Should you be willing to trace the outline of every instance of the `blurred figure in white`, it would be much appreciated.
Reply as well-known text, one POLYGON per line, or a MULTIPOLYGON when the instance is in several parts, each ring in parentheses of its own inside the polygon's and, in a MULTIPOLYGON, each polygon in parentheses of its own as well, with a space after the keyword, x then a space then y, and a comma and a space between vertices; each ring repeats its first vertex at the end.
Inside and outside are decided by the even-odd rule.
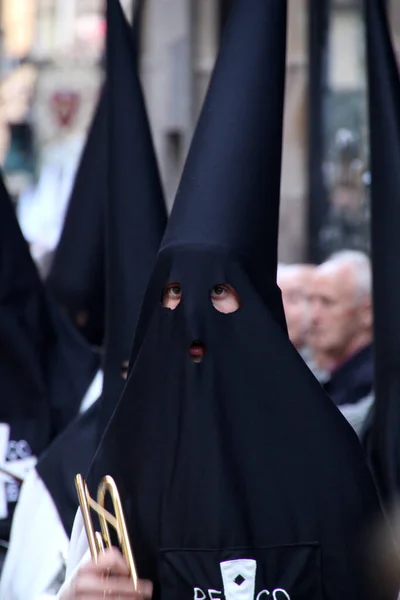
POLYGON ((31 253, 33 258, 40 268, 42 258, 49 255, 56 247, 61 233, 70 195, 72 190, 79 161, 83 139, 71 139, 69 152, 65 148, 57 154, 57 148, 54 148, 44 161, 36 187, 29 189, 20 196, 17 208, 17 216, 23 233, 30 246, 31 253))

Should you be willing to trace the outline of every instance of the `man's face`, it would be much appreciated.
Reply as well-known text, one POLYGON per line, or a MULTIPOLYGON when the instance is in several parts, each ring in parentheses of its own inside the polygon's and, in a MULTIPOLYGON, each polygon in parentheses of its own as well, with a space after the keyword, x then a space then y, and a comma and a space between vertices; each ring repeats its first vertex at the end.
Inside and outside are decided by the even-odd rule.
POLYGON ((309 318, 310 314, 309 310, 308 287, 307 275, 305 271, 299 269, 293 272, 285 273, 278 277, 278 284, 282 293, 282 298, 288 329, 289 337, 294 346, 299 349, 305 345, 309 323, 309 318))
POLYGON ((358 297, 354 272, 348 266, 337 266, 330 269, 316 269, 310 294, 311 324, 309 335, 309 344, 315 352, 324 354, 338 360, 345 359, 351 349, 355 339, 363 333, 369 331, 371 324, 371 309, 369 297, 358 297))

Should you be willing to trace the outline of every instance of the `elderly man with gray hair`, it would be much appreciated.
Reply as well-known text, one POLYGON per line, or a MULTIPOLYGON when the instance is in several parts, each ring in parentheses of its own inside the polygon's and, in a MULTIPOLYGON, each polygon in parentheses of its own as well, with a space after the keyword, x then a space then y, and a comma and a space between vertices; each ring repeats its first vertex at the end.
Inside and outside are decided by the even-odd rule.
POLYGON ((328 371, 329 377, 324 386, 327 393, 353 426, 357 433, 361 433, 365 418, 372 404, 373 369, 372 334, 373 329, 371 265, 368 256, 359 251, 345 250, 333 255, 315 270, 310 297, 311 317, 309 336, 309 342, 315 357, 323 368, 328 371))
POLYGON ((277 273, 277 282, 282 294, 282 299, 284 307, 288 330, 289 338, 296 349, 302 354, 307 347, 307 340, 310 321, 309 292, 310 284, 315 267, 314 265, 302 264, 285 264, 279 263, 277 273))

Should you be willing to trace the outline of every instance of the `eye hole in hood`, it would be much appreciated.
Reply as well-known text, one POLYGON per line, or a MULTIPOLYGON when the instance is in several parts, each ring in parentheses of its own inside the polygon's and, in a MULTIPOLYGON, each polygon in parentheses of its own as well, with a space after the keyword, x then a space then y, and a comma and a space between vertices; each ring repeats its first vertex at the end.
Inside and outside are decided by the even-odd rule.
POLYGON ((212 304, 217 311, 226 314, 230 314, 235 312, 239 309, 241 305, 241 301, 239 296, 234 288, 231 285, 223 283, 225 284, 218 284, 214 285, 210 293, 210 297, 212 304))
POLYGON ((163 290, 162 299, 162 306, 171 310, 174 310, 179 304, 181 300, 182 294, 182 290, 181 286, 179 282, 170 282, 165 285, 163 290))

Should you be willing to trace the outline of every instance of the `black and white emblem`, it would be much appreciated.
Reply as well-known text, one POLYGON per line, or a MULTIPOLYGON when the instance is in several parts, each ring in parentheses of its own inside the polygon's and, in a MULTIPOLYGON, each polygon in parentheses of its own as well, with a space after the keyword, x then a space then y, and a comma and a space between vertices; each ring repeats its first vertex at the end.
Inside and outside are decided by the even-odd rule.
POLYGON ((32 451, 29 444, 26 440, 14 440, 10 439, 10 425, 6 423, 0 423, 0 519, 5 519, 9 516, 8 503, 15 503, 18 499, 21 482, 27 474, 36 464, 36 457, 32 455, 32 451))
POLYGON ((225 600, 255 600, 255 587, 257 564, 255 560, 249 559, 239 559, 221 562, 220 565, 224 591, 225 600))
POLYGON ((282 546, 269 546, 254 548, 199 549, 177 550, 167 549, 161 552, 160 569, 160 580, 164 600, 174 600, 178 597, 187 600, 323 600, 321 580, 321 551, 318 543, 305 543, 282 546))

